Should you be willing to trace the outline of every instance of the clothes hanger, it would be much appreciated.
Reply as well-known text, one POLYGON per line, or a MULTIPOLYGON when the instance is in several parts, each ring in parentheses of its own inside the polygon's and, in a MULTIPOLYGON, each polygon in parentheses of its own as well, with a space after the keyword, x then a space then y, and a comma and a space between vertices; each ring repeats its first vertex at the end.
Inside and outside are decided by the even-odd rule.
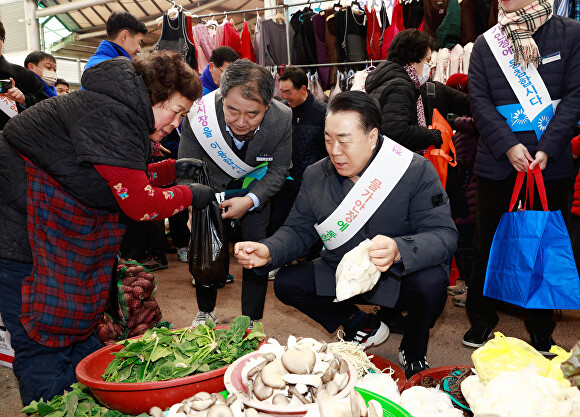
POLYGON ((271 19, 277 23, 283 23, 287 20, 286 19, 283 13, 279 12, 271 19), (279 20, 283 21, 281 22, 277 21, 279 20))
POLYGON ((351 9, 360 13, 364 12, 364 10, 357 0, 355 0, 351 2, 351 9), (359 10, 354 10, 356 8, 359 10))

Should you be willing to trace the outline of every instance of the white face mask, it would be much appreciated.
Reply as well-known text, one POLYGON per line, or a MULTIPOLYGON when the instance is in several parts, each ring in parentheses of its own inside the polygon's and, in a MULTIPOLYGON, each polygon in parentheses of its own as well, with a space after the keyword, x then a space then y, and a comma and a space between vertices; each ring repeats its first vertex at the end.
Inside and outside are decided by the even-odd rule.
POLYGON ((428 81, 430 74, 430 66, 427 64, 423 64, 423 71, 422 75, 418 75, 418 78, 421 85, 428 81))
POLYGON ((42 69, 42 79, 46 84, 47 86, 51 87, 55 85, 57 79, 57 75, 55 71, 51 71, 42 69))

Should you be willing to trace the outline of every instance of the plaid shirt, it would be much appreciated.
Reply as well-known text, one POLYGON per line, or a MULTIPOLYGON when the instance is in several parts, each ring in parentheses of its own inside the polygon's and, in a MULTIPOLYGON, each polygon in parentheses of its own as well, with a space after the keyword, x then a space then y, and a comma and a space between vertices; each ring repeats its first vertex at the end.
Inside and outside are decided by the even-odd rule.
POLYGON ((63 187, 43 171, 26 160, 26 171, 28 183, 27 200, 27 222, 30 244, 33 256, 33 272, 22 285, 22 313, 20 319, 29 336, 38 343, 51 347, 64 347, 88 337, 105 309, 109 294, 113 266, 117 251, 124 233, 124 227, 119 224, 118 215, 97 209, 88 208, 68 194, 63 187))

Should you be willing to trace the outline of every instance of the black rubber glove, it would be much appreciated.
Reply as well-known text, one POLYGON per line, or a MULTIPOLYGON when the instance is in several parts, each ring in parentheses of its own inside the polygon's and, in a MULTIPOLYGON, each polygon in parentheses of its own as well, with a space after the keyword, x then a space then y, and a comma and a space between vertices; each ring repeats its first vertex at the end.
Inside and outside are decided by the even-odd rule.
POLYGON ((448 113, 446 117, 446 118, 448 122, 452 128, 452 129, 456 129, 454 127, 454 123, 457 118, 459 117, 457 114, 453 113, 448 113))
POLYGON ((203 161, 193 158, 182 158, 175 161, 175 171, 177 179, 196 179, 201 171, 205 165, 203 161))
POLYGON ((215 194, 212 188, 208 186, 201 184, 196 183, 187 184, 192 192, 192 201, 191 206, 197 210, 201 210, 207 207, 215 198, 215 194))
POLYGON ((439 130, 435 129, 430 129, 429 131, 431 138, 431 144, 438 148, 442 145, 443 142, 441 133, 439 130))

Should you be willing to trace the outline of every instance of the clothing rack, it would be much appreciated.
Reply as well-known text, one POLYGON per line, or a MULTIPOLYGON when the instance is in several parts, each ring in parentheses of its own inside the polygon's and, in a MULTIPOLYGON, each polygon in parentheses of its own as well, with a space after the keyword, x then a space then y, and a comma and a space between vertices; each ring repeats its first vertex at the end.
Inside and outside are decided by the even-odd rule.
POLYGON ((346 62, 332 63, 310 64, 293 64, 281 66, 278 66, 278 68, 285 68, 290 66, 294 67, 305 68, 328 67, 335 66, 349 66, 367 64, 371 65, 375 63, 381 63, 387 60, 366 60, 364 61, 358 61, 346 62))
MULTIPOLYGON (((224 16, 236 14, 242 14, 270 10, 284 9, 285 21, 286 36, 287 48, 287 60, 290 66, 291 61, 290 40, 290 33, 289 28, 290 23, 289 8, 292 7, 299 7, 307 5, 315 5, 311 1, 302 3, 289 5, 285 4, 273 6, 258 8, 251 9, 239 10, 228 12, 216 13, 212 13, 200 15, 192 15, 192 18, 197 18, 203 21, 203 18, 208 17, 210 18, 220 16, 224 16)), ((171 4, 175 5, 175 0, 168 0, 171 4)))

